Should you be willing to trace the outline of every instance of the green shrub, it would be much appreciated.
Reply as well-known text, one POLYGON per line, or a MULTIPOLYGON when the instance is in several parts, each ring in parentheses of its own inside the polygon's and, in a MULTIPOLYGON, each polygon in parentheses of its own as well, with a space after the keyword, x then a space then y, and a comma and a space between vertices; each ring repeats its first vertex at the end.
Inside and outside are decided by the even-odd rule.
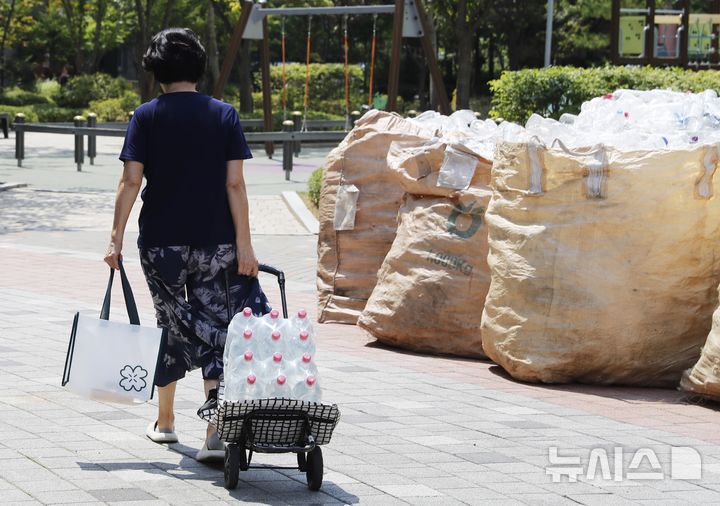
POLYGON ((319 208, 323 174, 323 167, 319 167, 312 173, 308 181, 308 195, 310 199, 317 209, 319 208))
POLYGON ((36 112, 33 108, 33 106, 18 106, 7 104, 0 104, 0 112, 5 112, 9 113, 10 121, 11 125, 13 123, 15 118, 16 114, 21 113, 25 114, 25 122, 31 123, 32 122, 38 122, 38 116, 36 112))
POLYGON ((14 87, 6 90, 4 94, 0 96, 0 103, 16 106, 21 106, 39 104, 48 104, 50 101, 45 97, 38 93, 30 91, 24 90, 18 87, 14 87))
MULTIPOLYGON (((343 64, 329 64, 311 63, 310 68, 308 109, 319 112, 340 115, 345 115, 345 81, 343 64)), ((303 110, 305 89, 306 69, 305 64, 292 63, 286 65, 286 76, 287 110, 303 110)), ((349 79, 350 110, 359 109, 361 105, 367 103, 367 96, 364 87, 364 77, 362 67, 358 65, 350 65, 348 69, 349 79)), ((270 70, 271 78, 271 90, 273 98, 273 110, 282 113, 282 67, 278 65, 273 65, 270 70)), ((261 74, 256 72, 256 89, 261 89, 261 74)), ((257 102, 254 97, 254 107, 257 108, 257 102)), ((261 98, 259 103, 262 108, 261 98)))
POLYGON ((91 101, 85 114, 92 112, 96 114, 99 122, 111 122, 126 121, 128 118, 128 112, 133 111, 140 105, 140 98, 135 92, 126 92, 122 97, 91 101))
POLYGON ((111 99, 112 98, 120 98, 124 96, 126 92, 132 91, 131 83, 127 80, 120 77, 114 78, 108 74, 100 73, 75 76, 68 81, 66 85, 61 88, 56 100, 57 104, 64 107, 81 108, 87 107, 91 101, 111 99))
POLYGON ((37 116, 37 121, 42 123, 51 122, 72 122, 74 117, 78 115, 82 115, 83 113, 82 109, 74 108, 60 107, 53 104, 39 104, 32 107, 37 116))
POLYGON ((52 80, 38 80, 35 85, 36 92, 40 95, 46 98, 51 101, 55 101, 60 92, 61 87, 58 81, 52 80))
POLYGON ((555 67, 504 72, 499 79, 490 82, 490 87, 493 93, 490 115, 514 122, 523 123, 534 113, 558 119, 564 113, 577 114, 583 102, 619 89, 647 90, 652 89, 672 89, 678 91, 701 91, 711 88, 720 94, 720 74, 715 71, 694 71, 677 68, 623 67, 606 66, 606 67, 583 69, 571 67, 555 67))

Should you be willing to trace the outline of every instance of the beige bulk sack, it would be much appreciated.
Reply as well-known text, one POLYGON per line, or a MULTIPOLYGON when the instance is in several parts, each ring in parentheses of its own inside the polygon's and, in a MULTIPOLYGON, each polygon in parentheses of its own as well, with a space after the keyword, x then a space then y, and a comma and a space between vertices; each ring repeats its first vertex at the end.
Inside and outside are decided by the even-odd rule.
POLYGON ((373 110, 362 116, 341 144, 330 153, 326 159, 320 203, 320 228, 318 240, 318 321, 355 324, 376 283, 378 270, 394 239, 397 226, 397 214, 404 191, 388 168, 386 159, 390 143, 397 140, 414 141, 431 138, 432 133, 396 114, 373 110))
POLYGON ((524 381, 556 383, 567 382, 677 386, 682 372, 696 362, 710 326, 720 271, 719 237, 720 201, 712 195, 717 183, 713 178, 718 160, 716 147, 699 147, 669 151, 621 152, 603 147, 574 154, 560 147, 545 149, 534 144, 501 142, 497 147, 492 176, 494 192, 486 216, 489 234, 489 263, 492 279, 483 314, 483 347, 488 356, 516 378, 524 381))
POLYGON ((449 147, 437 141, 425 143, 393 143, 387 162, 398 174, 407 194, 399 213, 397 234, 378 274, 378 281, 357 324, 369 332, 380 341, 412 350, 483 358, 480 329, 481 310, 489 286, 490 278, 487 262, 487 231, 484 221, 484 213, 491 195, 489 184, 491 163, 459 146, 449 147))
POLYGON ((680 385, 680 389, 720 402, 720 305, 712 315, 712 326, 704 346, 699 360, 692 369, 687 370, 683 375, 680 385))

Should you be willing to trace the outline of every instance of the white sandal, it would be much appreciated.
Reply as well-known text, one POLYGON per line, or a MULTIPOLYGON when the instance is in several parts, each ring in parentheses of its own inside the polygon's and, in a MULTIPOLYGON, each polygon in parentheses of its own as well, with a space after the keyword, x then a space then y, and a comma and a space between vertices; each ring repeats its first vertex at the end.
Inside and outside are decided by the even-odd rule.
POLYGON ((174 430, 168 429, 157 429, 157 421, 150 423, 147 428, 146 432, 146 436, 155 443, 163 444, 178 443, 178 438, 174 430))
POLYGON ((208 437, 204 443, 202 448, 196 453, 196 459, 198 462, 223 461, 225 456, 225 445, 223 440, 218 436, 217 431, 208 437))

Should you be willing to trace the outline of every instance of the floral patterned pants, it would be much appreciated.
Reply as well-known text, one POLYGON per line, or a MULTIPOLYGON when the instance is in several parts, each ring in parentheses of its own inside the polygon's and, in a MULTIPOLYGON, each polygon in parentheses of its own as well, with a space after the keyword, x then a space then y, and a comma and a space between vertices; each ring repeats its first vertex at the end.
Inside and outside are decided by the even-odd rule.
POLYGON ((256 315, 266 314, 271 309, 256 277, 248 277, 237 274, 237 262, 234 244, 223 244, 209 247, 169 246, 144 248, 140 250, 141 263, 153 300, 159 327, 166 329, 167 339, 162 345, 154 384, 161 387, 184 377, 186 372, 201 367, 204 379, 219 379, 223 371, 223 353, 229 323, 233 316, 249 306, 256 315))

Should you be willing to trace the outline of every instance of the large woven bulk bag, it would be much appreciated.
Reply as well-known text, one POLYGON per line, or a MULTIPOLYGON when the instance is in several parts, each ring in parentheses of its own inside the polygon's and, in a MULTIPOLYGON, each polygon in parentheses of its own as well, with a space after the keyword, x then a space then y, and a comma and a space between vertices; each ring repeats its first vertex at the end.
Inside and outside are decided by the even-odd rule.
POLYGON ((704 346, 699 360, 692 369, 688 369, 683 375, 680 384, 680 389, 720 402, 720 305, 712 315, 712 326, 704 346))
POLYGON ((390 143, 397 140, 413 141, 430 138, 432 134, 416 124, 395 114, 374 110, 367 113, 357 121, 354 128, 341 143, 326 159, 320 203, 320 228, 318 240, 318 321, 355 324, 376 283, 378 270, 394 238, 397 225, 397 214, 404 191, 388 168, 386 159, 390 143))
POLYGON ((662 151, 622 152, 601 147, 574 154, 561 147, 546 149, 533 143, 500 142, 497 147, 492 174, 494 192, 486 216, 489 233, 489 263, 492 279, 483 314, 483 347, 488 356, 517 379, 534 382, 571 382, 677 386, 682 372, 696 362, 710 327, 720 272, 720 201, 712 195, 717 182, 713 180, 718 157, 715 146, 662 151))
POLYGON ((357 324, 382 342, 418 351, 483 358, 480 329, 481 309, 489 286, 490 278, 487 262, 487 231, 484 221, 484 213, 491 195, 489 184, 491 163, 460 146, 450 147, 438 140, 424 143, 394 143, 387 158, 391 168, 396 171, 407 193, 398 217, 399 224, 396 236, 378 274, 378 281, 357 324))

